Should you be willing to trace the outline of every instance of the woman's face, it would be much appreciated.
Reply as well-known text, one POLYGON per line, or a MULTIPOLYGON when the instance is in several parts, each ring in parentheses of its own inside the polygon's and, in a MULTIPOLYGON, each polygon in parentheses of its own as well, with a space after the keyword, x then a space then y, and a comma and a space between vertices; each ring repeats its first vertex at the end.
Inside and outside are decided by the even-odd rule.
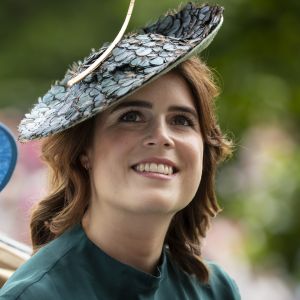
POLYGON ((172 215, 186 206, 193 198, 200 183, 202 171, 203 149, 203 144, 197 112, 194 103, 192 94, 187 84, 181 76, 174 72, 170 72, 147 85, 98 116, 95 123, 95 132, 91 146, 87 153, 91 169, 90 173, 93 204, 129 212, 145 214, 167 214, 172 215))

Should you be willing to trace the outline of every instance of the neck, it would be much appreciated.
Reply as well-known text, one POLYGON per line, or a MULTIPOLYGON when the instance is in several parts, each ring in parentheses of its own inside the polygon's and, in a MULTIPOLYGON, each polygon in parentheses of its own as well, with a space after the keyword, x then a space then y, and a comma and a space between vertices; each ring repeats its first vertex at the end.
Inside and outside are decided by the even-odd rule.
POLYGON ((106 253, 110 256, 121 262, 148 273, 154 274, 160 258, 166 233, 168 229, 172 216, 139 215, 115 211, 112 212, 102 207, 98 210, 93 207, 88 209, 82 220, 82 225, 89 239, 106 253))

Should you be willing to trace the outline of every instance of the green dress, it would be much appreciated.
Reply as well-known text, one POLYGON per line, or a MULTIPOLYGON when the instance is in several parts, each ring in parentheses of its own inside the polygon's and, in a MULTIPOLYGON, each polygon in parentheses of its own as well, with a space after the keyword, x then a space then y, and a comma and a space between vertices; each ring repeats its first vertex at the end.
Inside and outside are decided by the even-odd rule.
POLYGON ((204 300, 210 299, 227 300, 240 299, 238 288, 234 282, 220 267, 213 263, 207 263, 211 273, 209 284, 205 285, 200 283, 195 277, 184 272, 171 260, 167 248, 163 250, 161 261, 156 275, 149 274, 122 263, 109 256, 89 240, 82 227, 78 224, 42 248, 17 270, 0 290, 0 300, 11 300, 15 299, 22 300, 108 300, 195 300, 199 299, 204 300))

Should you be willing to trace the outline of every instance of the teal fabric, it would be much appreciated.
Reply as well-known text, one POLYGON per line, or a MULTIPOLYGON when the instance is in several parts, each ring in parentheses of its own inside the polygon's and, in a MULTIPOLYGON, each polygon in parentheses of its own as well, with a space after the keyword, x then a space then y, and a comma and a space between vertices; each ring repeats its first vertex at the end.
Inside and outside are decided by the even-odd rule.
POLYGON ((185 273, 169 258, 168 249, 164 249, 156 275, 150 275, 120 262, 109 256, 89 240, 82 227, 78 224, 55 240, 51 242, 40 250, 18 269, 0 290, 0 300, 7 300, 57 300, 61 299, 68 300, 159 300, 195 300, 199 299, 204 300, 212 299, 225 300, 231 300, 240 299, 238 288, 234 282, 220 267, 213 263, 207 263, 211 273, 209 285, 202 285, 196 278, 185 273))

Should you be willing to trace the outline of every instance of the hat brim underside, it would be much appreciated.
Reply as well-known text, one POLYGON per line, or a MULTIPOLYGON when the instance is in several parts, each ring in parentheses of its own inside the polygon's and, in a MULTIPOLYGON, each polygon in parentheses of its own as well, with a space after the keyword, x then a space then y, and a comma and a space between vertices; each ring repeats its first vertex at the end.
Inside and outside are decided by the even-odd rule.
POLYGON ((68 70, 63 80, 55 84, 44 96, 40 98, 30 113, 25 115, 19 126, 19 141, 24 142, 49 136, 76 125, 94 116, 105 109, 127 97, 153 80, 166 73, 191 56, 204 50, 211 42, 222 25, 223 19, 221 7, 204 5, 198 7, 190 3, 179 12, 162 18, 154 24, 143 29, 141 33, 134 33, 124 37, 113 50, 109 57, 93 72, 72 87, 67 87, 66 84, 70 79, 93 63, 108 47, 103 47, 97 52, 93 51, 83 62, 68 70))

